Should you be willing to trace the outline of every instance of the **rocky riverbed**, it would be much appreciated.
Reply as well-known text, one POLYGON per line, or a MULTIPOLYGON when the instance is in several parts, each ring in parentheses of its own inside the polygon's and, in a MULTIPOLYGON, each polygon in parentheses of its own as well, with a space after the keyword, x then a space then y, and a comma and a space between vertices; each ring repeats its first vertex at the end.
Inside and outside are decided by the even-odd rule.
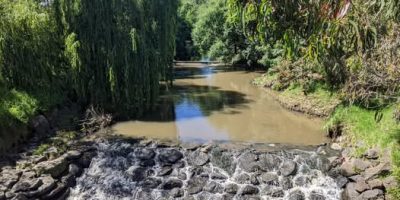
POLYGON ((24 152, 7 165, 3 163, 0 174, 0 200, 17 199, 69 199, 73 200, 90 199, 180 199, 184 200, 243 199, 283 199, 294 200, 309 199, 314 200, 345 199, 390 199, 386 191, 398 187, 396 179, 387 175, 391 172, 389 154, 372 149, 368 150, 362 158, 352 157, 352 148, 347 148, 342 151, 334 151, 326 146, 303 149, 264 145, 234 144, 225 144, 217 143, 201 145, 193 144, 178 144, 147 140, 106 139, 102 138, 91 142, 77 142, 65 153, 55 157, 51 147, 43 156, 33 155, 29 152, 24 152))

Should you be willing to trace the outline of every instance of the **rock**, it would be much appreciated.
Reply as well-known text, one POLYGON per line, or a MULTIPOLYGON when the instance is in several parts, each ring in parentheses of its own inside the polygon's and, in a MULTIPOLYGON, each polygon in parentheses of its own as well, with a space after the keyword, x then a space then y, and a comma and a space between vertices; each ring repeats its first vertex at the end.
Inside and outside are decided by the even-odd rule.
POLYGON ((356 175, 349 177, 350 180, 354 182, 365 181, 365 178, 363 176, 359 175, 356 175))
POLYGON ((266 172, 271 171, 272 171, 277 168, 278 168, 282 161, 278 156, 271 154, 261 154, 259 157, 259 159, 258 164, 262 171, 266 172))
POLYGON ((212 148, 213 150, 213 145, 211 144, 210 144, 203 146, 200 150, 201 152, 208 153, 212 148))
POLYGON ((67 175, 61 178, 61 182, 65 184, 68 187, 72 187, 76 185, 76 177, 70 174, 67 175))
POLYGON ((70 164, 69 167, 69 171, 68 169, 69 174, 75 176, 75 177, 79 177, 81 175, 82 171, 82 169, 78 166, 74 164, 70 164))
POLYGON ((336 143, 332 143, 331 145, 331 149, 339 151, 343 149, 343 148, 340 144, 336 143))
POLYGON ((383 194, 384 194, 382 190, 378 189, 373 189, 375 190, 368 190, 364 192, 359 196, 355 199, 358 200, 375 200, 383 198, 383 194))
POLYGON ((305 199, 305 194, 301 191, 299 190, 295 190, 289 193, 289 195, 288 200, 305 200, 306 198, 305 199))
POLYGON ((245 171, 248 172, 255 172, 259 170, 260 168, 260 167, 257 162, 258 161, 258 157, 257 155, 253 153, 248 152, 241 155, 238 162, 239 162, 239 167, 245 171))
POLYGON ((65 155, 68 161, 69 160, 75 160, 79 159, 82 155, 82 152, 75 150, 70 150, 72 151, 68 151, 65 155))
POLYGON ((178 198, 184 196, 184 192, 183 190, 178 188, 175 188, 170 191, 170 195, 175 198, 178 198))
POLYGON ((250 178, 250 183, 253 185, 259 185, 260 184, 256 176, 255 175, 251 175, 250 178))
POLYGON ((165 190, 170 190, 174 188, 181 188, 183 184, 181 180, 175 179, 170 179, 168 180, 164 183, 162 184, 161 188, 165 190))
POLYGON ((344 200, 352 200, 358 197, 359 195, 360 194, 356 191, 355 186, 357 184, 353 183, 348 183, 346 186, 345 190, 344 190, 342 195, 343 199, 344 200))
POLYGON ((377 179, 372 179, 374 180, 371 180, 367 182, 368 184, 371 189, 382 189, 384 188, 383 183, 381 180, 377 179))
POLYGON ((34 178, 30 178, 26 179, 22 179, 17 182, 12 188, 12 191, 16 193, 19 192, 24 192, 28 191, 35 190, 40 187, 43 183, 42 180, 34 178))
POLYGON ((395 189, 399 187, 398 181, 397 181, 395 177, 391 176, 388 177, 382 180, 384 186, 386 190, 395 189))
POLYGON ((55 188, 56 184, 53 178, 49 175, 46 175, 39 178, 42 182, 42 185, 36 190, 23 193, 28 197, 42 196, 50 191, 55 188))
POLYGON ((371 162, 362 160, 363 159, 353 159, 351 160, 353 168, 354 169, 357 171, 363 171, 372 166, 371 162))
POLYGON ((299 176, 295 178, 294 181, 294 185, 295 185, 299 187, 303 187, 310 183, 311 181, 308 177, 304 176, 299 176))
POLYGON ((235 181, 240 184, 246 184, 250 182, 250 176, 247 174, 239 174, 239 175, 235 177, 235 181))
POLYGON ((154 150, 146 148, 142 148, 144 149, 137 149, 135 153, 136 157, 141 160, 149 160, 154 158, 156 154, 155 154, 154 150))
POLYGON ((132 180, 136 182, 138 182, 144 180, 146 172, 146 168, 135 166, 133 166, 129 168, 126 172, 128 174, 132 176, 132 180))
POLYGON ((8 170, 4 170, 1 172, 0 181, 0 190, 7 191, 5 190, 11 189, 14 185, 14 184, 18 182, 20 175, 21 177, 22 172, 12 169, 8 170))
POLYGON ((355 183, 355 188, 357 192, 361 193, 371 188, 369 186, 365 181, 359 181, 355 183))
POLYGON ((46 117, 42 115, 41 115, 34 117, 31 121, 30 119, 29 125, 35 135, 40 137, 41 138, 49 135, 53 132, 51 128, 50 124, 46 117))
POLYGON ((283 189, 286 190, 288 190, 294 187, 293 186, 291 179, 288 177, 282 177, 281 181, 280 179, 280 184, 283 189))
POLYGON ((235 165, 232 155, 230 153, 224 152, 218 148, 214 148, 211 152, 211 156, 212 155, 210 159, 213 164, 218 167, 219 167, 227 172, 231 175, 235 172, 236 167, 236 163, 235 165))
POLYGON ((51 174, 53 178, 57 178, 60 176, 66 171, 68 163, 65 156, 63 156, 54 160, 38 163, 34 168, 37 174, 51 174))
POLYGON ((340 188, 344 188, 348 182, 348 179, 346 177, 340 176, 336 178, 335 181, 338 187, 340 188))
POLYGON ((228 178, 228 177, 220 173, 214 172, 215 173, 211 173, 211 179, 224 180, 228 178))
POLYGON ((90 151, 83 153, 83 154, 78 160, 79 165, 84 168, 88 168, 90 166, 92 159, 98 154, 94 151, 90 151))
POLYGON ((171 167, 167 166, 163 167, 162 167, 160 171, 159 171, 157 175, 160 176, 166 176, 171 174, 173 170, 171 167))
POLYGON ((381 163, 378 165, 377 166, 366 169, 365 172, 364 176, 366 180, 370 180, 371 179, 376 178, 380 175, 386 174, 390 173, 391 169, 391 164, 387 162, 383 163, 381 163))
POLYGON ((372 149, 367 150, 366 154, 365 152, 365 157, 369 159, 375 159, 379 158, 379 150, 374 148, 372 149))
POLYGON ((181 144, 181 147, 187 150, 191 150, 190 151, 198 149, 200 146, 199 144, 193 143, 185 143, 181 144))
POLYGON ((6 200, 5 193, 4 191, 0 191, 0 200, 6 200))
POLYGON ((186 183, 188 184, 187 191, 190 195, 196 194, 202 191, 207 182, 208 179, 207 178, 199 177, 195 177, 191 179, 186 183))
POLYGON ((351 162, 347 161, 346 161, 341 165, 340 170, 341 174, 344 176, 348 177, 352 176, 356 174, 355 170, 351 162))
POLYGON ((24 194, 18 193, 20 194, 16 194, 16 196, 11 199, 13 200, 28 200, 28 199, 24 194))
POLYGON ((139 164, 140 166, 145 167, 152 167, 156 165, 155 161, 153 160, 142 160, 139 164))
POLYGON ((295 162, 291 161, 286 161, 282 163, 280 167, 279 171, 283 176, 287 176, 294 175, 296 172, 297 164, 295 162))
POLYGON ((211 181, 211 182, 207 184, 204 188, 204 192, 205 191, 212 193, 221 193, 223 192, 223 188, 222 185, 214 181, 211 181))
POLYGON ((238 190, 238 186, 236 184, 230 183, 232 184, 228 184, 225 188, 225 192, 229 194, 236 194, 238 190))
POLYGON ((246 185, 243 189, 241 193, 243 195, 252 195, 257 194, 259 193, 259 189, 256 187, 250 185, 246 185))
POLYGON ((166 164, 173 164, 177 162, 178 161, 183 158, 183 154, 179 151, 175 149, 165 149, 161 151, 160 152, 158 156, 158 157, 160 161, 166 164))
POLYGON ((141 184, 141 186, 145 188, 152 189, 156 188, 163 182, 159 179, 150 177, 150 178, 145 179, 141 184))
POLYGON ((270 172, 266 173, 264 173, 260 176, 259 177, 260 181, 263 183, 270 185, 278 185, 279 178, 277 174, 270 172))
POLYGON ((324 200, 326 199, 324 195, 319 192, 315 191, 312 191, 310 194, 310 195, 309 199, 312 200, 324 200))
POLYGON ((206 153, 199 151, 194 151, 188 155, 188 160, 189 164, 197 166, 202 166, 208 163, 209 159, 208 153, 207 155, 206 153))
POLYGON ((182 180, 186 180, 187 178, 187 174, 183 171, 178 174, 178 178, 182 180))

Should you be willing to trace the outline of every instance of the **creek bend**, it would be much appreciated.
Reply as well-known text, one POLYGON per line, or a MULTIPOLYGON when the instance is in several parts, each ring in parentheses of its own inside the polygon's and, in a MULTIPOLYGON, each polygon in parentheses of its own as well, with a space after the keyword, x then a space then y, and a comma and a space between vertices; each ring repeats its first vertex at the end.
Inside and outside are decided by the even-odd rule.
POLYGON ((118 123, 111 128, 112 132, 128 137, 146 137, 160 139, 177 140, 181 142, 193 142, 202 143, 210 141, 272 143, 302 145, 317 145, 328 141, 322 130, 322 121, 318 119, 311 119, 303 115, 289 111, 279 105, 271 96, 261 89, 251 85, 251 81, 260 74, 256 72, 251 72, 240 70, 234 70, 230 67, 216 67, 193 63, 178 63, 175 69, 176 77, 173 90, 163 93, 158 104, 154 110, 139 120, 118 123))

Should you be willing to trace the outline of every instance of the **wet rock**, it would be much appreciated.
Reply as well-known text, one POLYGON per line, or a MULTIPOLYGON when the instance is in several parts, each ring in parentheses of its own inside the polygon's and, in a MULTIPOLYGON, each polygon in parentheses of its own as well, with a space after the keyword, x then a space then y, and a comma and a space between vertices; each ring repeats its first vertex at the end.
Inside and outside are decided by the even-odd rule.
POLYGON ((3 170, 1 173, 0 180, 0 190, 6 191, 5 190, 11 189, 11 186, 12 188, 14 184, 18 182, 20 175, 21 177, 22 172, 16 170, 11 169, 7 170, 3 170))
POLYGON ((215 173, 211 173, 211 179, 218 180, 224 180, 228 178, 228 177, 220 173, 214 172, 215 173))
POLYGON ((199 144, 191 143, 184 143, 180 145, 182 146, 181 147, 187 150, 195 150, 199 148, 200 146, 199 144))
POLYGON ((282 162, 280 158, 274 155, 270 154, 263 154, 259 156, 259 159, 258 163, 261 169, 261 170, 266 172, 271 171, 278 168, 282 162))
POLYGON ((207 178, 199 177, 194 177, 188 181, 188 185, 187 192, 192 195, 195 194, 196 194, 202 191, 207 182, 207 178))
POLYGON ((228 184, 225 188, 225 192, 229 194, 236 194, 239 188, 238 189, 238 185, 231 183, 232 184, 228 184))
POLYGON ((208 163, 209 159, 208 153, 207 155, 206 153, 199 151, 194 151, 188 155, 188 160, 189 164, 197 166, 202 166, 208 163))
POLYGON ((69 174, 74 175, 72 176, 79 177, 81 175, 82 171, 82 169, 78 166, 74 164, 70 164, 69 167, 69 171, 68 169, 69 174))
POLYGON ((165 190, 170 190, 174 188, 181 188, 183 184, 181 180, 175 179, 170 179, 168 180, 164 183, 162 184, 161 188, 165 190))
POLYGON ((185 162, 184 162, 181 160, 172 165, 173 168, 181 168, 185 167, 185 162))
POLYGON ((356 181, 355 187, 356 191, 360 193, 361 193, 371 188, 369 186, 365 181, 358 181, 357 183, 356 181))
POLYGON ((233 200, 234 199, 234 195, 232 194, 225 194, 222 196, 222 200, 233 200))
POLYGON ((186 180, 187 178, 187 174, 186 173, 182 171, 183 172, 179 172, 178 177, 178 178, 182 180, 186 180))
POLYGON ((377 149, 370 149, 365 153, 365 157, 369 159, 375 159, 379 158, 379 150, 377 149))
POLYGON ((50 124, 46 117, 42 115, 41 115, 34 117, 29 123, 30 127, 33 131, 35 136, 43 137, 47 136, 53 132, 51 128, 50 124))
POLYGON ((222 185, 214 181, 213 181, 209 183, 204 187, 204 191, 206 191, 212 193, 222 193, 223 191, 223 189, 222 185))
POLYGON ((324 200, 326 199, 324 195, 321 193, 316 191, 312 191, 310 194, 310 195, 309 199, 312 200, 324 200))
POLYGON ((209 151, 212 150, 214 146, 211 144, 209 144, 204 146, 199 150, 201 151, 205 153, 211 152, 209 151))
POLYGON ((153 160, 142 160, 139 164, 140 166, 145 167, 151 167, 156 165, 155 161, 153 160))
POLYGON ((282 179, 280 181, 280 185, 284 190, 288 190, 294 187, 293 186, 291 179, 287 177, 282 177, 282 179))
POLYGON ((157 174, 159 176, 166 176, 171 174, 173 170, 171 167, 167 166, 163 167, 161 169, 157 174))
POLYGON ((239 174, 239 175, 235 177, 235 181, 240 184, 246 184, 250 182, 250 176, 247 174, 239 174))
POLYGON ((241 194, 244 195, 252 195, 257 194, 259 193, 259 189, 256 187, 250 185, 246 185, 242 190, 241 194))
POLYGON ((269 185, 278 185, 279 178, 277 174, 270 172, 266 173, 263 173, 259 178, 261 182, 269 185))
POLYGON ((299 176, 294 179, 294 183, 296 186, 303 187, 310 183, 312 181, 307 177, 303 176, 299 176))
POLYGON ((384 194, 382 190, 378 189, 373 189, 375 190, 368 190, 364 192, 359 196, 355 199, 358 200, 374 200, 381 199, 383 198, 383 194, 384 194))
POLYGON ((214 148, 211 152, 211 162, 218 167, 219 167, 227 172, 231 175, 235 172, 236 165, 234 162, 232 155, 226 152, 224 152, 220 149, 218 148, 214 148))
POLYGON ((150 177, 150 178, 145 179, 142 183, 141 182, 142 187, 152 189, 156 188, 163 182, 159 179, 150 177))
POLYGON ((135 166, 133 166, 129 168, 126 172, 127 174, 131 175, 133 181, 139 182, 137 181, 142 181, 145 177, 146 168, 135 166))
POLYGON ((382 189, 384 188, 383 183, 382 181, 378 179, 373 179, 375 180, 371 180, 367 182, 369 186, 369 188, 374 189, 382 189))
POLYGON ((253 153, 248 152, 243 154, 242 154, 239 159, 239 167, 245 171, 248 172, 255 172, 259 170, 260 168, 260 167, 257 162, 258 161, 258 157, 257 155, 253 153))
POLYGON ((352 200, 358 197, 359 195, 359 194, 356 190, 355 185, 357 184, 353 183, 348 183, 346 186, 346 187, 342 194, 343 200, 352 200))
POLYGON ((42 185, 35 191, 26 193, 27 197, 40 196, 48 193, 53 189, 56 187, 56 183, 54 179, 49 175, 45 175, 45 176, 40 177, 41 182, 42 180, 42 185))
POLYGON ((178 161, 183 158, 183 154, 179 151, 175 149, 165 149, 161 151, 160 152, 158 156, 158 157, 160 161, 166 164, 173 164, 177 162, 178 161))
POLYGON ((67 175, 61 178, 61 183, 63 183, 68 187, 72 187, 76 185, 76 177, 70 174, 67 175))
POLYGON ((344 188, 348 182, 349 182, 347 178, 343 176, 337 176, 339 177, 335 178, 335 181, 338 187, 340 188, 344 188))
POLYGON ((90 166, 92 159, 98 154, 94 151, 90 151, 83 153, 83 154, 78 160, 79 165, 84 168, 88 168, 90 166))
POLYGON ((183 190, 178 188, 175 188, 171 190, 170 195, 175 198, 178 198, 184 196, 184 192, 183 190))
POLYGON ((296 172, 297 164, 295 162, 291 161, 286 161, 282 163, 279 170, 280 172, 283 176, 287 176, 294 175, 296 172))
POLYGON ((0 191, 0 200, 6 200, 5 193, 4 191, 0 191))
POLYGON ((154 158, 156 154, 155 154, 154 150, 150 149, 144 148, 142 149, 138 149, 135 153, 136 157, 141 160, 149 160, 154 158))
POLYGON ((37 174, 51 174, 53 178, 55 178, 59 177, 62 173, 66 171, 68 164, 65 155, 54 160, 38 163, 34 168, 37 174))
POLYGON ((348 177, 352 176, 357 174, 354 169, 354 167, 351 162, 347 161, 343 163, 340 168, 341 172, 342 175, 348 177))
POLYGON ((305 199, 305 195, 302 191, 298 190, 293 190, 295 191, 290 192, 288 198, 288 200, 305 200, 306 198, 305 199))
POLYGON ((250 183, 253 185, 259 185, 260 184, 256 176, 255 175, 251 175, 250 178, 250 183))
POLYGON ((376 178, 380 175, 382 175, 390 173, 391 169, 391 164, 387 162, 383 163, 381 163, 378 165, 377 166, 366 169, 365 172, 364 176, 366 180, 370 180, 371 179, 376 178))

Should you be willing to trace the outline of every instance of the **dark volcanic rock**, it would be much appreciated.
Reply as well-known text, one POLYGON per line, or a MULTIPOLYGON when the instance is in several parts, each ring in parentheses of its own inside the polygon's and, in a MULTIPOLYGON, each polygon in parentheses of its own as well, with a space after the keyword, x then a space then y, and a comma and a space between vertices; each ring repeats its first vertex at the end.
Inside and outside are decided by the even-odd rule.
POLYGON ((175 149, 164 149, 159 153, 158 157, 161 162, 167 164, 173 164, 177 162, 178 161, 183 158, 183 154, 179 151, 175 149))
POLYGON ((138 149, 135 153, 136 157, 142 160, 149 160, 154 158, 156 154, 155 154, 154 150, 146 148, 142 148, 144 149, 138 149))
POLYGON ((243 189, 242 191, 242 195, 252 195, 257 194, 259 193, 259 189, 256 187, 250 185, 246 185, 243 189))
POLYGON ((147 169, 143 167, 134 166, 130 167, 127 171, 127 174, 131 175, 133 181, 137 181, 135 182, 141 181, 145 178, 146 170, 147 169))
POLYGON ((175 198, 181 197, 184 196, 184 192, 183 190, 178 188, 175 188, 171 190, 170 195, 175 198))
POLYGON ((296 172, 297 164, 295 162, 291 161, 286 161, 282 163, 279 170, 283 176, 287 176, 294 175, 296 172))
POLYGON ((245 171, 248 172, 255 172, 259 170, 260 168, 260 167, 257 161, 258 161, 258 157, 257 155, 253 153, 248 152, 241 155, 238 162, 239 162, 239 167, 245 171))
POLYGON ((188 185, 187 192, 190 194, 196 194, 202 191, 207 182, 208 179, 207 178, 199 177, 194 177, 188 181, 188 185))
POLYGON ((316 191, 312 191, 310 194, 310 195, 309 199, 312 200, 324 200, 326 199, 324 195, 316 191))
POLYGON ((306 198, 305 199, 305 195, 302 191, 298 190, 294 190, 296 191, 292 191, 289 195, 288 200, 305 200, 306 198))
POLYGON ((278 185, 279 178, 277 174, 270 172, 266 173, 264 173, 260 176, 259 177, 260 181, 263 183, 270 185, 278 185))
POLYGON ((181 180, 175 179, 170 179, 168 180, 164 183, 163 183, 161 187, 163 188, 161 189, 170 190, 174 188, 181 188, 183 184, 181 180))
POLYGON ((158 187, 162 182, 160 179, 150 177, 150 178, 145 179, 141 184, 144 188, 148 188, 153 189, 158 187))
POLYGON ((238 190, 238 185, 234 184, 228 184, 225 188, 225 192, 229 194, 236 194, 238 190))
POLYGON ((213 164, 223 169, 231 175, 235 172, 236 166, 236 165, 234 162, 233 157, 230 153, 226 152, 224 152, 219 148, 213 148, 211 152, 211 159, 210 159, 213 164))
POLYGON ((263 154, 259 156, 259 160, 258 162, 261 169, 262 170, 268 172, 266 171, 271 171, 275 169, 279 168, 279 167, 281 163, 282 162, 280 158, 275 155, 269 154, 263 154))
POLYGON ((290 178, 286 177, 282 177, 281 181, 280 179, 280 184, 283 189, 285 190, 289 190, 289 189, 293 188, 293 184, 290 178))
POLYGON ((161 170, 156 174, 159 176, 163 176, 170 175, 172 173, 173 169, 169 166, 164 166, 166 167, 162 167, 161 170))
POLYGON ((211 182, 207 184, 204 188, 204 192, 205 191, 212 193, 221 193, 223 192, 223 188, 222 185, 214 181, 211 181, 211 182))
POLYGON ((209 159, 209 158, 208 154, 204 153, 200 151, 193 151, 195 152, 191 152, 188 156, 188 163, 192 165, 198 166, 202 166, 208 163, 209 159))

